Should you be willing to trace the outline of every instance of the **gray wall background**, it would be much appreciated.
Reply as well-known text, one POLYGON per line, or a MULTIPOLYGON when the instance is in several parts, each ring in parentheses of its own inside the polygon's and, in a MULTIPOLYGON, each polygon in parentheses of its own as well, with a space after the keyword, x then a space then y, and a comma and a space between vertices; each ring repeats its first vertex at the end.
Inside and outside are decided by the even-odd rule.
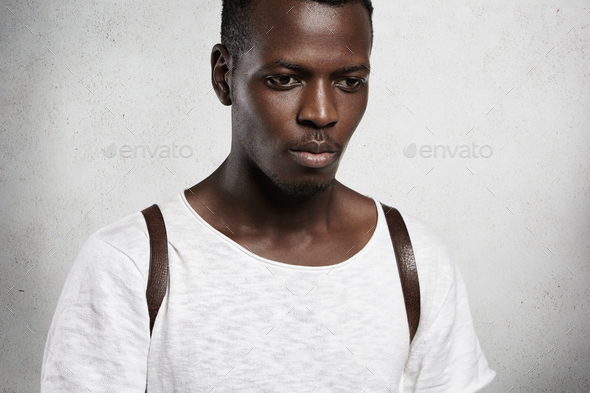
MULTIPOLYGON (((435 228, 449 244, 466 280, 476 328, 489 362, 498 375, 485 392, 590 392, 589 154, 590 150, 590 4, 586 1, 523 2, 461 1, 375 1, 375 35, 369 108, 346 153, 337 178, 345 184, 421 218, 435 228)), ((6 0, 0 10, 0 314, 0 386, 3 392, 37 392, 46 335, 64 280, 83 242, 93 231, 202 180, 224 160, 230 148, 229 109, 219 104, 209 85, 209 50, 219 40, 220 1, 109 1, 95 2, 6 0), (176 145, 176 157, 165 156, 166 147, 176 145), (126 154, 124 144, 136 150, 126 154)))

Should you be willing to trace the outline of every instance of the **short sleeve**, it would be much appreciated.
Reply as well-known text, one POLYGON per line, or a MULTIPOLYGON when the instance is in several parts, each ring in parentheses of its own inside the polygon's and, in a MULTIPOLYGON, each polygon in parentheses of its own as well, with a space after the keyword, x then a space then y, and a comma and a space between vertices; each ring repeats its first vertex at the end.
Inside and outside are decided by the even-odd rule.
POLYGON ((402 384, 404 393, 468 393, 477 392, 492 381, 496 373, 489 368, 487 361, 481 349, 472 320, 466 288, 458 267, 452 262, 450 252, 439 237, 428 226, 410 217, 409 231, 415 251, 421 288, 422 304, 420 325, 410 348, 409 356, 404 370, 402 384))
POLYGON ((149 342, 149 318, 145 295, 146 282, 143 275, 128 255, 95 233, 86 242, 79 253, 64 285, 48 334, 42 367, 41 392, 141 392, 145 391, 149 342))

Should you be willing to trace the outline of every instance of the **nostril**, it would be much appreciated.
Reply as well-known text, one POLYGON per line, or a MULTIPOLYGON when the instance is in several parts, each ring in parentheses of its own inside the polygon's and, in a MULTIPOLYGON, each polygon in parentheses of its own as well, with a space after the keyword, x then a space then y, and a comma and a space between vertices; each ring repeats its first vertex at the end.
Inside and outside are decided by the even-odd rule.
POLYGON ((338 121, 338 113, 334 105, 330 103, 331 104, 317 105, 309 105, 302 107, 298 114, 298 123, 310 126, 316 128, 321 128, 336 124, 338 121))
POLYGON ((309 127, 315 129, 321 129, 329 127, 332 127, 337 124, 337 121, 325 122, 326 121, 312 120, 299 120, 298 118, 298 123, 304 126, 309 127))

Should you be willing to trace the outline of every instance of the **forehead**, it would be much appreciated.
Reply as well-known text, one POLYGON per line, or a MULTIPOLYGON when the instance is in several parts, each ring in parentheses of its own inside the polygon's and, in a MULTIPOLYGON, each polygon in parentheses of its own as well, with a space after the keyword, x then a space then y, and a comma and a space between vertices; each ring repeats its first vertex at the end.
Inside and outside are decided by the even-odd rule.
POLYGON ((266 63, 277 60, 284 60, 312 68, 322 67, 339 68, 352 63, 368 63, 371 47, 371 26, 368 12, 360 2, 353 2, 336 7, 314 2, 294 0, 260 0, 253 3, 250 20, 252 28, 252 49, 243 57, 247 56, 256 63, 266 63))

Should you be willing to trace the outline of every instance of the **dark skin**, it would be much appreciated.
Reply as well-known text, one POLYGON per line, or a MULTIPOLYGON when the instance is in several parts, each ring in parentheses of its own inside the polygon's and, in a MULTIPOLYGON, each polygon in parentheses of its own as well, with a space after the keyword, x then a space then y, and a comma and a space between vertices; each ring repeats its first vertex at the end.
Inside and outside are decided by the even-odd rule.
POLYGON ((369 58, 371 47, 371 30, 368 12, 360 3, 350 3, 338 8, 312 2, 259 0, 252 9, 252 49, 234 62, 224 45, 215 45, 211 54, 213 88, 222 104, 232 106, 232 142, 230 154, 217 170, 201 182, 184 192, 192 208, 214 228, 257 255, 283 263, 308 266, 325 266, 343 262, 361 250, 373 234, 377 220, 377 211, 373 201, 338 182, 335 177, 338 166, 348 143, 364 114, 368 99, 369 58), (309 142, 324 142, 336 152, 332 162, 320 168, 305 166, 295 160, 291 150, 309 142))

